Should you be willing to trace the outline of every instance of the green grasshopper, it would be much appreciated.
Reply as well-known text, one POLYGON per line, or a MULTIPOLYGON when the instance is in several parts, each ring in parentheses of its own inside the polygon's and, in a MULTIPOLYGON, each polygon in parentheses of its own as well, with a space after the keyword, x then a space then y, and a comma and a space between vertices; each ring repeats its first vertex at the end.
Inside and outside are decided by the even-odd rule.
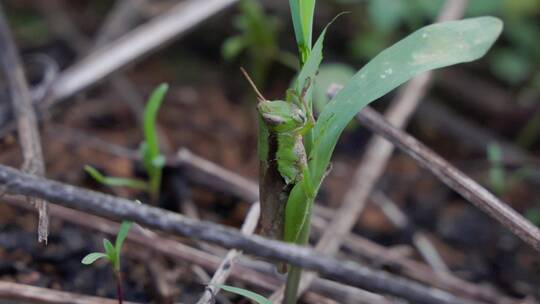
MULTIPOLYGON (((261 223, 262 229, 261 233, 267 237, 283 240, 284 211, 289 192, 293 186, 306 178, 310 179, 306 153, 302 137, 314 126, 315 121, 312 113, 304 99, 309 85, 309 80, 299 96, 293 89, 288 90, 286 100, 268 100, 262 95, 246 72, 242 69, 244 75, 258 96, 259 130, 260 185, 261 223)), ((309 197, 313 190, 308 188, 312 183, 302 183, 307 186, 305 190, 309 197)))

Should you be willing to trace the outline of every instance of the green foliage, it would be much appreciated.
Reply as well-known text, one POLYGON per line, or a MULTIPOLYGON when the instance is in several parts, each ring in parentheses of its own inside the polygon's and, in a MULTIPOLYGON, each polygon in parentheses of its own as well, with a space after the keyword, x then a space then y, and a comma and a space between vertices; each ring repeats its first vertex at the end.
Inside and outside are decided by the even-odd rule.
POLYGON ((271 304, 272 302, 263 296, 251 291, 245 289, 227 285, 220 284, 216 284, 215 286, 226 291, 242 296, 251 300, 259 304, 271 304))
POLYGON ((140 145, 140 152, 144 167, 148 176, 148 182, 136 179, 113 177, 105 176, 93 167, 87 165, 83 168, 91 177, 101 184, 114 187, 117 186, 129 187, 135 189, 145 191, 149 193, 153 202, 157 201, 159 194, 161 185, 162 171, 165 164, 165 158, 160 152, 156 126, 157 114, 168 89, 168 84, 161 84, 158 88, 153 91, 145 107, 143 129, 145 141, 140 145))
POLYGON ((503 160, 503 152, 500 145, 496 143, 490 143, 487 148, 487 156, 490 166, 488 174, 489 187, 496 195, 501 196, 505 195, 511 188, 522 181, 530 175, 531 171, 527 168, 522 168, 510 173, 506 170, 503 160))
POLYGON ((506 173, 502 161, 502 151, 499 145, 492 143, 487 148, 487 153, 488 159, 490 163, 489 176, 489 183, 491 190, 495 192, 499 196, 505 193, 506 189, 506 173))
MULTIPOLYGON (((329 102, 319 108, 320 114, 313 128, 308 128, 303 138, 308 164, 302 177, 294 180, 285 208, 284 241, 302 245, 308 243, 311 212, 313 201, 328 169, 331 157, 340 135, 357 113, 364 107, 415 76, 427 71, 463 62, 468 62, 482 57, 492 45, 502 31, 502 23, 499 19, 491 17, 482 17, 434 24, 420 29, 380 53, 353 76, 348 75, 344 76, 346 84, 340 92, 329 102)), ((302 69, 292 87, 297 96, 305 96, 306 114, 312 114, 314 82, 322 59, 322 47, 327 28, 323 30, 312 49, 311 46, 311 31, 315 1, 289 0, 302 69)), ((290 266, 285 297, 285 303, 295 303, 298 285, 301 275, 301 268, 290 266)), ((260 136, 269 137, 270 122, 264 121, 262 127, 267 132, 260 132, 260 136)), ((260 138, 261 150, 268 151, 263 145, 269 138, 260 138)), ((279 122, 285 121, 280 115, 279 122)), ((267 156, 260 159, 266 161, 267 156)))
MULTIPOLYGON (((342 131, 358 112, 365 106, 418 74, 430 70, 463 62, 468 62, 479 58, 485 54, 499 35, 502 29, 502 22, 496 18, 490 17, 482 17, 446 22, 427 26, 415 32, 382 52, 362 68, 336 96, 328 103, 319 116, 313 131, 314 144, 309 155, 309 164, 312 180, 308 181, 304 179, 302 183, 311 182, 314 189, 318 189, 328 167, 332 152, 342 131)), ((303 226, 310 214, 312 202, 303 192, 304 185, 296 185, 291 192, 286 208, 286 218, 285 233, 286 241, 293 242, 297 241, 303 226)))
POLYGON ((145 140, 141 146, 141 152, 144 166, 149 178, 149 191, 154 200, 158 198, 161 184, 162 172, 165 162, 165 157, 160 153, 159 144, 156 127, 157 114, 168 89, 168 84, 161 84, 158 88, 153 91, 146 105, 144 113, 144 121, 143 128, 145 140))
POLYGON ((127 187, 140 190, 147 191, 149 190, 148 183, 144 181, 136 179, 124 178, 114 177, 110 177, 102 175, 98 170, 88 165, 83 168, 91 177, 101 184, 108 186, 114 187, 118 186, 123 187, 127 187))
POLYGON ((540 208, 536 207, 535 208, 531 208, 526 211, 525 213, 525 217, 531 221, 534 224, 539 227, 540 227, 540 208))
POLYGON ((222 55, 227 60, 231 60, 237 57, 245 51, 248 55, 250 66, 255 83, 260 84, 264 83, 270 66, 273 61, 277 61, 293 69, 297 69, 296 59, 292 54, 279 50, 278 37, 280 26, 277 18, 265 14, 264 10, 257 0, 242 0, 239 4, 241 15, 234 17, 234 23, 235 27, 240 33, 227 39, 222 46, 222 55))
POLYGON ((123 243, 133 222, 127 221, 122 222, 122 223, 116 238, 115 245, 114 245, 107 239, 103 239, 104 252, 95 252, 88 254, 82 259, 81 263, 87 265, 92 264, 99 259, 104 258, 110 263, 115 273, 120 273, 120 255, 123 243))
MULTIPOLYGON (((538 70, 540 62, 540 46, 537 42, 540 38, 540 31, 535 20, 540 12, 540 0, 525 0, 521 1, 509 0, 475 0, 468 2, 465 15, 470 17, 485 15, 491 15, 498 16, 505 21, 505 39, 509 42, 508 46, 498 48, 487 58, 492 72, 503 81, 514 85, 519 84, 528 87, 534 85, 529 81, 533 78, 531 72, 538 70), (527 66, 523 65, 525 61, 527 66)), ((412 29, 417 28, 428 20, 433 20, 444 5, 444 0, 412 0, 404 1, 382 0, 352 0, 348 2, 367 3, 367 18, 358 18, 363 24, 364 28, 350 45, 353 55, 359 59, 365 59, 373 56, 378 47, 386 46, 400 29, 405 28, 412 29)))
POLYGON ((95 252, 88 254, 82 259, 81 263, 87 265, 93 264, 96 261, 101 258, 107 258, 108 256, 107 254, 100 252, 95 252))
POLYGON ((313 19, 315 7, 315 0, 289 0, 290 9, 297 43, 300 55, 301 66, 305 63, 309 57, 312 45, 312 37, 313 19))
POLYGON ((34 47, 42 46, 50 41, 52 36, 51 33, 50 28, 44 18, 39 14, 34 11, 26 9, 24 5, 20 7, 13 7, 9 9, 9 14, 7 14, 8 21, 11 25, 18 42, 25 45, 25 46, 34 47))

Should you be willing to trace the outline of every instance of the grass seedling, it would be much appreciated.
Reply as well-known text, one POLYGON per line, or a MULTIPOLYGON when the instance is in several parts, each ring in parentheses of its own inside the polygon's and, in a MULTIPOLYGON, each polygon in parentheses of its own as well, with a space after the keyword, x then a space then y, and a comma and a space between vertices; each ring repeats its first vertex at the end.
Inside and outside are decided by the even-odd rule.
POLYGON ((487 157, 490 165, 488 174, 489 188, 498 196, 504 196, 511 188, 519 183, 529 175, 530 171, 526 168, 520 168, 513 172, 509 173, 505 166, 503 158, 503 152, 501 146, 496 143, 490 143, 487 148, 487 157))
POLYGON ((117 293, 118 303, 121 304, 123 303, 123 292, 122 281, 121 266, 120 255, 123 243, 128 234, 130 228, 133 222, 127 221, 122 222, 122 223, 116 238, 114 246, 108 239, 103 239, 104 252, 95 252, 88 254, 82 259, 81 263, 87 265, 91 265, 96 261, 102 258, 106 260, 112 265, 113 271, 117 284, 117 293))
MULTIPOLYGON (((334 149, 342 132, 362 108, 420 73, 455 64, 475 60, 483 56, 501 33, 502 23, 498 18, 483 17, 434 24, 420 29, 380 53, 354 75, 337 95, 328 102, 320 112, 316 121, 312 120, 312 108, 313 82, 322 60, 322 50, 326 27, 312 47, 312 29, 315 0, 289 0, 299 54, 301 69, 291 89, 287 92, 285 100, 267 101, 258 91, 259 137, 261 224, 263 235, 305 246, 309 239, 312 204, 324 178, 327 174, 334 149)), ((289 266, 284 303, 296 303, 298 285, 301 277, 301 268, 289 266)))
POLYGON ((126 187, 140 190, 145 191, 149 191, 149 186, 147 182, 142 180, 128 178, 110 177, 102 175, 98 170, 88 165, 83 168, 91 177, 99 183, 107 186, 114 187, 126 187))
POLYGON ((141 145, 140 151, 143 161, 144 167, 148 175, 149 191, 152 200, 155 204, 159 197, 162 176, 162 172, 165 162, 165 157, 160 152, 159 143, 157 133, 156 124, 157 114, 168 89, 168 84, 161 84, 151 95, 146 105, 144 113, 144 121, 143 125, 145 141, 141 145))
POLYGON ((162 172, 165 162, 165 158, 160 152, 157 134, 156 125, 157 114, 168 89, 168 84, 161 84, 158 88, 153 91, 145 107, 143 128, 145 141, 140 145, 140 153, 143 164, 148 177, 147 181, 136 179, 113 177, 105 176, 93 167, 87 165, 84 169, 88 174, 98 182, 104 185, 113 187, 118 186, 127 187, 147 192, 150 196, 152 202, 157 203, 159 196, 161 186, 162 172))
POLYGON ((222 51, 223 57, 227 60, 233 59, 244 53, 248 55, 250 69, 253 73, 253 77, 256 83, 260 84, 264 83, 270 67, 273 62, 278 62, 292 69, 297 70, 298 66, 295 55, 283 50, 279 49, 278 36, 280 31, 280 25, 276 17, 266 15, 262 7, 257 0, 242 0, 239 5, 241 15, 234 18, 234 25, 241 33, 226 39, 222 47, 222 51))
POLYGON ((224 290, 244 297, 258 304, 272 304, 272 302, 268 299, 261 295, 251 291, 245 289, 227 285, 219 284, 215 284, 216 287, 224 290))
POLYGON ((506 172, 503 164, 501 147, 497 144, 490 144, 487 149, 488 160, 490 164, 489 175, 489 183, 491 190, 495 192, 495 194, 499 196, 503 195, 506 191, 507 187, 506 176, 506 172))

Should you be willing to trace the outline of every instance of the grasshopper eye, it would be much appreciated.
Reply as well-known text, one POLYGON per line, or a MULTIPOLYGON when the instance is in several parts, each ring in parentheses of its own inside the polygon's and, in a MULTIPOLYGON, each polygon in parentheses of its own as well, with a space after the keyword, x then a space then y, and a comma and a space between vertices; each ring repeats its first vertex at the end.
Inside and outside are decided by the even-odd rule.
POLYGON ((265 122, 271 125, 272 125, 276 126, 284 123, 286 121, 281 116, 264 113, 262 116, 265 122))
POLYGON ((305 114, 302 110, 298 109, 296 109, 295 112, 295 116, 297 121, 301 122, 303 125, 307 120, 307 118, 305 114))

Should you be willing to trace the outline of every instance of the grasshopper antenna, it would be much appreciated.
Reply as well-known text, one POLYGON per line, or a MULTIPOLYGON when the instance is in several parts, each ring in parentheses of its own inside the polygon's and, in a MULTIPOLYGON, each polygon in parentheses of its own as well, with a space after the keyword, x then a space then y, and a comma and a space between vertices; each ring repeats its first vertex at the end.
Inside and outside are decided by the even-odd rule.
POLYGON ((254 90, 256 94, 261 101, 265 101, 266 100, 259 90, 258 89, 249 75, 243 67, 240 67, 240 69, 246 79, 247 80, 254 90))

